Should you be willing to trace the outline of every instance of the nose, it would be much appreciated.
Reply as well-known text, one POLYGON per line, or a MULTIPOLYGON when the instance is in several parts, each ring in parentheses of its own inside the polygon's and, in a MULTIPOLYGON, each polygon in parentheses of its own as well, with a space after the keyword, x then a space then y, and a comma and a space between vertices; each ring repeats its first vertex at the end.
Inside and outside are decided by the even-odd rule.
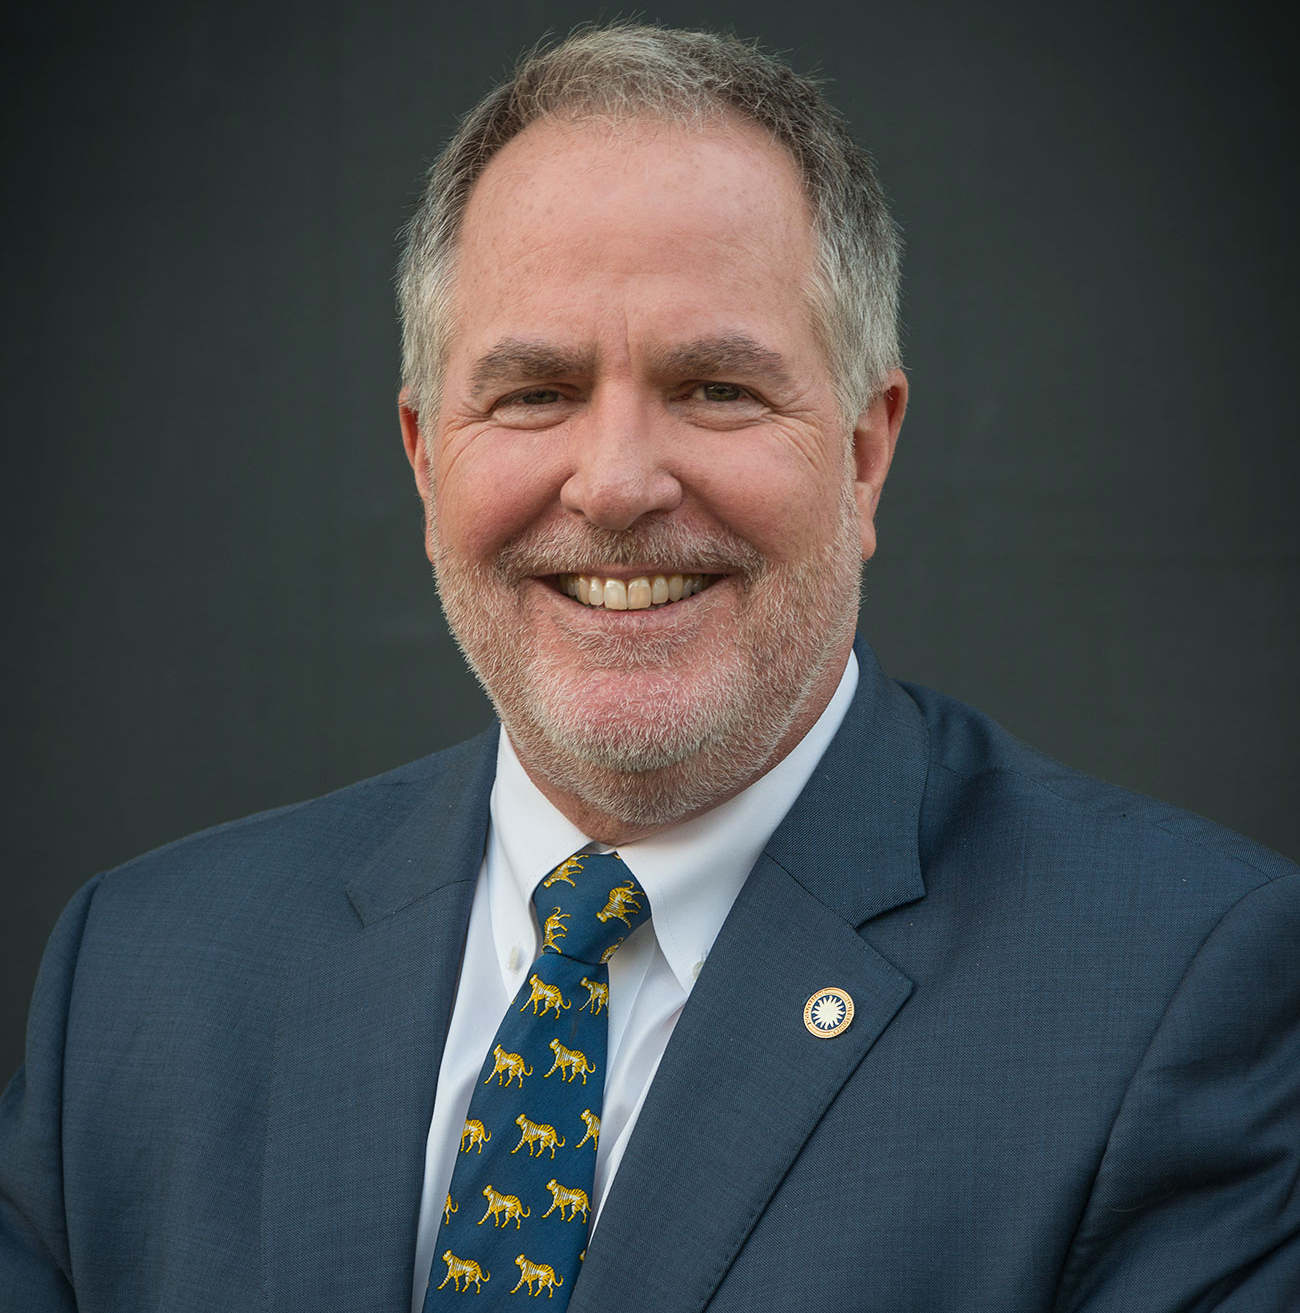
POLYGON ((561 503, 566 510, 581 514, 596 526, 614 532, 625 530, 649 513, 670 511, 680 504, 684 490, 670 467, 668 437, 663 416, 656 415, 654 402, 611 389, 593 399, 583 416, 571 427, 570 446, 571 471, 561 488, 561 503))

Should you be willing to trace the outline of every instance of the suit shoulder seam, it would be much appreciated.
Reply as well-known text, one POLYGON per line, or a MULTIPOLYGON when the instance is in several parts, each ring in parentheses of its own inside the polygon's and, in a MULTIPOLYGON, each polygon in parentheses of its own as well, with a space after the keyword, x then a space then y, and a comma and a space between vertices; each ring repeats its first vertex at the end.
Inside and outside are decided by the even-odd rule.
MULTIPOLYGON (((1295 869, 1271 871, 1246 856, 1230 852, 1190 835, 1178 832, 1158 820, 1145 817, 1131 817, 1124 811, 1123 816, 1146 828, 1158 831, 1175 841, 1252 871, 1267 883, 1298 874, 1295 869)), ((1048 793, 1061 802, 1081 811, 1099 812, 1097 808, 1053 787, 1051 782, 1031 773, 1001 764, 987 766, 978 771, 961 770, 940 759, 932 757, 930 765, 941 769, 955 778, 969 780, 982 775, 997 774, 1011 776, 1048 793)), ((1117 785, 1109 785, 1119 796, 1129 792, 1117 785)), ((1220 826, 1226 832, 1251 843, 1256 842, 1220 826)), ((1136 800, 1149 801, 1144 795, 1131 794, 1136 800)), ((1218 825, 1207 819, 1206 824, 1218 825)), ((1251 890, 1264 886, 1254 885, 1251 890)))

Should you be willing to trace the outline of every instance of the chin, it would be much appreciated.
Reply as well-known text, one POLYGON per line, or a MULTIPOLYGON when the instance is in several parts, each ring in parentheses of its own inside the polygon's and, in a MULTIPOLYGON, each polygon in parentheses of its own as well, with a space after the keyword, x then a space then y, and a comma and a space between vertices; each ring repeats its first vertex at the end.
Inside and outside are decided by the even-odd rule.
POLYGON ((493 699, 521 759, 552 785, 580 799, 586 807, 630 825, 657 828, 685 819, 734 794, 767 769, 806 699, 798 697, 771 697, 762 679, 739 659, 692 670, 689 679, 667 675, 629 677, 625 697, 619 698, 616 677, 575 683, 569 671, 534 669, 518 696, 493 699))

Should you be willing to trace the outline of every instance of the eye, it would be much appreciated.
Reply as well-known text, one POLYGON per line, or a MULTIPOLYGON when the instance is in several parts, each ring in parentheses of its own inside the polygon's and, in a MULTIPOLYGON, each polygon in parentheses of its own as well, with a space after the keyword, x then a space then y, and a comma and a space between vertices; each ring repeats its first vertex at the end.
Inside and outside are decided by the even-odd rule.
POLYGON ((684 384, 676 397, 682 416, 691 423, 708 428, 723 429, 743 428, 759 422, 768 412, 767 403, 752 390, 740 384, 709 380, 697 380, 684 384))
POLYGON ((494 422, 509 428, 526 429, 546 428, 562 422, 572 411, 573 399, 568 389, 548 386, 534 386, 505 395, 491 405, 490 411, 494 422))
POLYGON ((748 399, 749 395, 741 386, 732 384, 717 382, 706 382, 697 385, 695 389, 695 395, 706 402, 717 403, 728 403, 748 399))
POLYGON ((557 390, 549 388, 536 388, 517 393, 505 398, 498 404, 502 406, 516 405, 537 406, 554 404, 561 399, 561 395, 557 390))

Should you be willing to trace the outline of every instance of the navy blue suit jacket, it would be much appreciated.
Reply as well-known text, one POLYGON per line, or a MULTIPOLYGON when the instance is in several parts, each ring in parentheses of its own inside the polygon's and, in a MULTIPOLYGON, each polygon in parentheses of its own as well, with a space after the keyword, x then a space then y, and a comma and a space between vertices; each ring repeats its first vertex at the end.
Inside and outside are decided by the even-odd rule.
MULTIPOLYGON (((1168 1313, 1207 1309, 1295 1313, 1300 1295, 1300 870, 1253 844, 1188 815, 1082 777, 1030 751, 966 706, 885 679, 863 649, 861 686, 844 726, 752 872, 701 974, 653 1084, 573 1292, 573 1313, 841 1309, 905 1313, 1168 1313), (841 1037, 817 1040, 801 1022, 805 999, 827 985, 849 991, 857 1014, 841 1037)), ((153 853, 94 881, 73 901, 53 935, 34 998, 27 1062, 0 1104, 0 1306, 7 1310, 405 1310, 409 1301, 425 1137, 487 818, 495 733, 326 798, 222 827, 153 853)))

